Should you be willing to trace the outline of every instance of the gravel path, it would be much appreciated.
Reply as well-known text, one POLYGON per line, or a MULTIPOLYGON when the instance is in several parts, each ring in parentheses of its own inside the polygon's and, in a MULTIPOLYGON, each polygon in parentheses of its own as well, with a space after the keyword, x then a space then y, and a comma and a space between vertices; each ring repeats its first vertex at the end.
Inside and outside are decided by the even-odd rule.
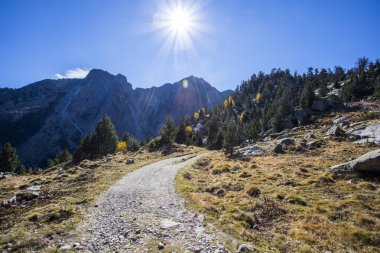
POLYGON ((91 213, 79 226, 77 231, 80 235, 73 247, 86 252, 157 252, 161 249, 165 252, 229 252, 220 245, 223 235, 215 230, 212 226, 207 226, 207 232, 203 224, 203 217, 185 209, 183 200, 179 198, 174 185, 176 175, 181 168, 194 162, 201 156, 186 156, 162 160, 140 168, 126 175, 108 190, 101 195, 91 213))

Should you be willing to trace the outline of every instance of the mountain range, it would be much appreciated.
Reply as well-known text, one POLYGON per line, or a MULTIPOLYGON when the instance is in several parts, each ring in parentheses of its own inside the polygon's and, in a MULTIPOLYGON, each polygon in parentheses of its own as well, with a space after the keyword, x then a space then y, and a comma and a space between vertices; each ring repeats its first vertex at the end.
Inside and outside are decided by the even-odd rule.
POLYGON ((168 83, 158 87, 144 88, 133 88, 124 75, 113 75, 101 69, 92 69, 84 79, 62 79, 56 80, 48 79, 33 83, 18 89, 0 88, 0 145, 10 141, 17 149, 21 160, 28 165, 41 165, 46 159, 55 155, 62 149, 67 148, 72 151, 76 148, 81 138, 92 131, 96 124, 103 115, 109 115, 120 135, 127 131, 139 140, 157 135, 167 115, 171 115, 176 122, 185 115, 189 115, 203 107, 209 108, 220 103, 233 92, 229 90, 220 92, 201 78, 191 76, 173 84, 168 83))

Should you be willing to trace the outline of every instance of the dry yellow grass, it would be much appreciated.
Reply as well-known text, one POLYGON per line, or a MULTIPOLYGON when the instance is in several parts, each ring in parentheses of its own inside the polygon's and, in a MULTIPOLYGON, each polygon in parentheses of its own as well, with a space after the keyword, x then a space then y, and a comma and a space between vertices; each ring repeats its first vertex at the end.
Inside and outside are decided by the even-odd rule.
POLYGON ((375 148, 370 146, 359 146, 350 142, 329 140, 324 140, 321 148, 303 153, 292 151, 282 155, 269 155, 252 158, 248 161, 228 159, 222 152, 216 152, 181 171, 177 178, 177 185, 179 190, 187 200, 189 206, 206 215, 208 220, 218 224, 224 231, 236 236, 239 240, 252 244, 262 252, 323 252, 327 251, 338 252, 380 252, 380 184, 378 178, 355 175, 344 178, 336 178, 328 172, 328 167, 358 156, 375 148))
POLYGON ((173 156, 178 156, 184 154, 198 152, 199 149, 191 147, 168 156, 163 156, 157 153, 139 152, 135 154, 126 154, 118 153, 112 161, 104 163, 98 161, 90 162, 85 162, 80 165, 84 169, 77 169, 73 166, 67 168, 62 170, 55 168, 47 172, 34 175, 20 176, 0 181, 0 201, 8 199, 16 193, 25 192, 27 190, 20 190, 20 186, 37 184, 41 186, 40 197, 27 203, 23 208, 21 205, 7 208, 0 208, 0 224, 1 230, 0 247, 0 251, 7 250, 12 252, 47 251, 53 251, 57 248, 60 240, 71 230, 76 227, 79 222, 90 206, 92 206, 98 195, 112 185, 125 174, 137 168, 150 163, 173 156), (127 166, 123 161, 127 158, 133 158, 135 163, 127 166))

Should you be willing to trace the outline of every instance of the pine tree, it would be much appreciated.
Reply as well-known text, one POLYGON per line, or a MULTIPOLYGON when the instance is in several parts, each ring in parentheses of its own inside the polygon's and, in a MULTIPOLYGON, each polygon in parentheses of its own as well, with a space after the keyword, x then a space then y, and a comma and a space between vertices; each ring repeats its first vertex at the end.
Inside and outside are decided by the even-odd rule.
POLYGON ((314 98, 314 92, 310 84, 306 85, 305 85, 301 93, 300 98, 299 105, 302 107, 309 107, 313 104, 314 98))
POLYGON ((140 149, 140 145, 136 139, 130 134, 126 133, 124 133, 122 137, 122 139, 125 143, 126 141, 126 149, 131 152, 135 152, 139 150, 140 149))
POLYGON ((0 156, 0 171, 3 172, 15 172, 15 171, 17 167, 20 163, 16 149, 10 143, 6 143, 2 148, 0 156))
POLYGON ((226 130, 224 134, 223 143, 223 148, 225 149, 225 153, 231 155, 233 154, 234 147, 240 144, 239 131, 238 127, 235 122, 231 120, 231 121, 228 122, 226 130))
POLYGON ((72 160, 72 155, 70 153, 67 149, 65 149, 59 153, 56 158, 57 162, 57 164, 59 164, 67 162, 71 160, 72 160))
POLYGON ((117 145, 118 141, 118 135, 116 130, 111 120, 108 116, 104 116, 98 123, 94 131, 91 136, 91 148, 95 157, 99 157, 105 155, 114 153, 116 150, 117 145))
POLYGON ((161 140, 161 144, 164 145, 169 145, 169 146, 173 144, 176 131, 175 127, 174 122, 171 116, 167 116, 166 120, 160 131, 161 140))
POLYGON ((186 143, 186 125, 184 123, 180 123, 178 126, 176 133, 176 136, 175 141, 180 144, 182 144, 186 143))
POLYGON ((98 123, 95 128, 93 132, 89 135, 84 137, 80 142, 78 148, 74 154, 73 161, 78 162, 84 159, 96 159, 108 154, 111 154, 115 152, 117 147, 118 141, 118 136, 115 128, 112 122, 108 116, 104 116, 98 123))

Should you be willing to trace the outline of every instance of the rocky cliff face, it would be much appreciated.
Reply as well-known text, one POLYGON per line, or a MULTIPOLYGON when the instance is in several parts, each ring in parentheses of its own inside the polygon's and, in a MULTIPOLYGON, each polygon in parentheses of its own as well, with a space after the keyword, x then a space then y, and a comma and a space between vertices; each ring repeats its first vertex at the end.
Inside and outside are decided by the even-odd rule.
POLYGON ((93 69, 85 79, 45 80, 31 84, 19 89, 0 89, 0 144, 10 141, 13 145, 17 146, 19 154, 24 162, 28 164, 38 164, 57 153, 60 149, 67 148, 74 150, 82 136, 91 132, 100 118, 105 114, 109 115, 114 123, 119 134, 126 132, 132 133, 139 139, 155 136, 158 132, 167 115, 171 115, 176 122, 184 115, 190 115, 201 107, 210 107, 221 102, 231 93, 230 91, 220 92, 202 79, 191 76, 176 83, 145 89, 139 88, 133 89, 131 85, 123 75, 113 75, 105 71, 93 69))

